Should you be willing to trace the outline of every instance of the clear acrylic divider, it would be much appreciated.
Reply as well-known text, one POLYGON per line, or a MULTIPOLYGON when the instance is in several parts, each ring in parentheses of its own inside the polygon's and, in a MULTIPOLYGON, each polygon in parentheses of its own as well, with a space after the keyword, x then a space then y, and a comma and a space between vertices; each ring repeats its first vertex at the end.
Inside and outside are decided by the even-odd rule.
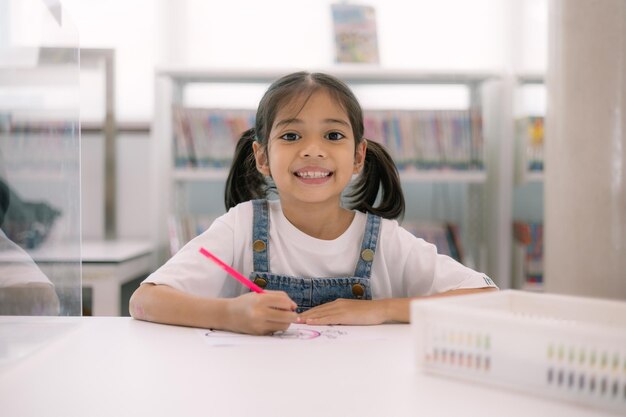
MULTIPOLYGON (((77 316, 82 314, 81 285, 80 191, 79 54, 78 32, 59 2, 46 2, 38 0, 0 0, 0 315, 23 316, 77 316)), ((0 358, 6 353, 0 349, 0 358)))

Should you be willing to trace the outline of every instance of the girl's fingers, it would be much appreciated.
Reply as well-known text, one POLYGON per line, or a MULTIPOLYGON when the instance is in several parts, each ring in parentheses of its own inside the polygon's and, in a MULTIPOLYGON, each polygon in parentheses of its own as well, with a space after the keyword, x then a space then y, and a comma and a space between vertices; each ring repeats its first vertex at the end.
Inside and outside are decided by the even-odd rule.
POLYGON ((265 315, 265 320, 270 322, 281 323, 292 323, 296 322, 298 316, 297 313, 291 311, 275 309, 276 308, 270 308, 265 315))
POLYGON ((329 303, 323 304, 312 308, 302 313, 301 317, 305 318, 309 318, 320 317, 337 310, 337 306, 333 301, 329 303))
POLYGON ((297 308, 297 304, 292 300, 288 296, 285 292, 281 291, 267 291, 262 295, 266 296, 272 307, 276 309, 283 310, 293 311, 297 308))
POLYGON ((333 325, 342 324, 341 320, 337 318, 332 317, 328 317, 312 318, 308 318, 301 321, 301 323, 303 323, 309 325, 333 325))

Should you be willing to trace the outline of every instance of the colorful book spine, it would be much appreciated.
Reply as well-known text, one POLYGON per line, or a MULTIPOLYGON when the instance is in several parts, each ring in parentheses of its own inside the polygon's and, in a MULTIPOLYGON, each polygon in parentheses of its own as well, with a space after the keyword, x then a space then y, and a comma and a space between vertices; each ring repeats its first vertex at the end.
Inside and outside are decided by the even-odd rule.
POLYGON ((187 243, 194 238, 201 234, 209 228, 214 221, 216 217, 208 215, 198 215, 187 214, 183 215, 171 215, 168 222, 168 229, 170 248, 170 254, 172 255, 176 253, 187 243))
POLYGON ((435 245, 439 254, 447 255, 460 262, 464 261, 458 225, 453 223, 409 222, 404 222, 403 227, 415 236, 435 245))
POLYGON ((479 113, 472 111, 369 111, 364 114, 365 137, 384 144, 400 169, 412 167, 419 169, 480 170, 484 169, 482 126, 479 113))
POLYGON ((174 150, 175 167, 201 167, 220 168, 228 166, 233 156, 237 141, 243 132, 254 125, 254 112, 250 110, 194 109, 175 106, 173 110, 174 150))
POLYGON ((543 171, 544 167, 544 117, 529 117, 527 127, 527 156, 528 162, 527 167, 529 171, 543 171))
POLYGON ((524 273, 525 282, 529 284, 541 284, 543 281, 543 224, 541 223, 516 221, 513 226, 514 236, 517 242, 525 246, 524 273))

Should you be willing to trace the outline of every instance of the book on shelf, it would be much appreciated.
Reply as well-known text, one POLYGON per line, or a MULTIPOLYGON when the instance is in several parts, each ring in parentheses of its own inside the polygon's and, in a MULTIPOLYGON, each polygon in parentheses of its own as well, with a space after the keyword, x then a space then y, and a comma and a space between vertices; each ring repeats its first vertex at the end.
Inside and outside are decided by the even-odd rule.
MULTIPOLYGON (((385 111, 367 110, 364 117, 365 137, 383 144, 389 152, 400 170, 405 169, 432 170, 450 170, 463 171, 484 169, 482 126, 480 115, 477 110, 409 110, 385 111)), ((180 168, 185 167, 205 167, 218 168, 228 166, 241 133, 253 125, 255 116, 253 110, 231 110, 184 108, 176 105, 173 110, 175 165, 180 168)))
POLYGON ((217 215, 207 215, 186 214, 182 215, 170 215, 168 222, 168 231, 170 247, 170 254, 173 255, 184 246, 188 242, 208 229, 215 219, 216 219, 217 215))
POLYGON ((470 149, 471 161, 476 164, 482 169, 484 168, 484 148, 483 127, 483 123, 481 113, 478 109, 468 110, 469 116, 469 120, 465 120, 465 129, 471 131, 469 140, 471 144, 470 149))
POLYGON ((379 59, 375 9, 372 6, 343 3, 331 4, 332 19, 334 32, 335 58, 336 63, 358 63, 379 64, 379 59))
POLYGON ((544 168, 544 151, 545 129, 545 121, 544 117, 536 116, 529 116, 516 120, 517 134, 519 144, 518 148, 522 154, 520 156, 525 163, 523 169, 532 172, 542 172, 544 168))
POLYGON ((174 142, 174 151, 175 167, 191 167, 196 166, 196 161, 193 148, 191 131, 188 113, 185 109, 179 106, 173 106, 172 110, 173 120, 173 128, 174 134, 173 138, 174 142))
POLYGON ((521 286, 529 285, 534 286, 543 284, 543 224, 538 222, 533 222, 515 221, 513 224, 513 232, 516 245, 523 247, 522 272, 521 286))
POLYGON ((463 252, 459 232, 459 228, 457 224, 448 222, 404 222, 402 226, 412 234, 426 241, 435 245, 439 254, 447 255, 460 262, 463 262, 463 252))
POLYGON ((392 156, 399 169, 416 168, 421 170, 438 169, 461 170, 484 170, 483 142, 481 120, 477 110, 423 110, 413 111, 405 110, 403 111, 366 111, 364 117, 365 137, 383 144, 392 156))
POLYGON ((221 168, 229 165, 237 142, 243 132, 254 124, 254 110, 237 110, 186 108, 174 105, 173 110, 174 149, 175 166, 180 168, 185 167, 201 167, 221 168))

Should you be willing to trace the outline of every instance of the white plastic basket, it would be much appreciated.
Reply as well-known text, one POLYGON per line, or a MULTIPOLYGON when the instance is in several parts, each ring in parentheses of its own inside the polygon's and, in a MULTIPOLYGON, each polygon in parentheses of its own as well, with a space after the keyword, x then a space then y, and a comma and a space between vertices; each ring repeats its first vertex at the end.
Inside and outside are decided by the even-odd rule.
POLYGON ((477 381, 612 411, 626 416, 626 302, 506 290, 482 294, 413 301, 411 305, 411 323, 415 344, 415 351, 418 368, 427 372, 477 381))

